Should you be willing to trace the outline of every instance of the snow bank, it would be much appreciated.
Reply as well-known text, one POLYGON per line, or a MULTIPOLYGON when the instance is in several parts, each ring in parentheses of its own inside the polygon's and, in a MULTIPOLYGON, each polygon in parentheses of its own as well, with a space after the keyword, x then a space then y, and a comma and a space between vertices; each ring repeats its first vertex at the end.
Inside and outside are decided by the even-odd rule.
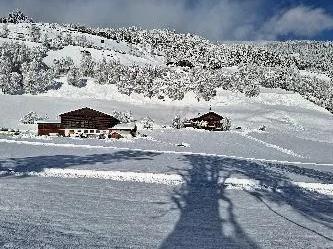
MULTIPOLYGON (((89 178, 127 182, 137 182, 151 184, 160 184, 172 186, 180 185, 186 183, 182 176, 175 174, 162 174, 145 172, 147 173, 132 172, 110 171, 81 170, 75 169, 63 169, 54 168, 50 169, 45 169, 40 172, 30 171, 32 172, 0 172, 0 175, 30 176, 45 177, 72 178, 89 178)), ((259 180, 247 179, 231 178, 223 179, 221 178, 218 183, 225 187, 227 189, 252 191, 257 190, 275 191, 282 192, 284 187, 281 182, 281 187, 272 188, 261 184, 259 180)), ((293 186, 327 195, 333 195, 333 184, 312 183, 298 182, 290 182, 291 186, 293 186)))

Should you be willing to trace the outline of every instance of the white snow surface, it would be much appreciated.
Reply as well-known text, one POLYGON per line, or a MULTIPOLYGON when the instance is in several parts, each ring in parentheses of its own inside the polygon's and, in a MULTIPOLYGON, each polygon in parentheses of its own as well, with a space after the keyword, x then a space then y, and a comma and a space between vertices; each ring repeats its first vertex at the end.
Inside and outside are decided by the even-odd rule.
MULTIPOLYGON (((4 172, 0 171, 0 175, 30 176, 45 177, 72 178, 90 178, 108 180, 127 182, 136 182, 154 184, 162 184, 171 186, 185 184, 185 182, 180 174, 160 174, 147 172, 143 173, 137 172, 109 171, 83 170, 73 169, 67 169, 53 168, 51 169, 45 169, 40 172, 30 171, 32 172, 4 172)), ((255 190, 264 189, 270 191, 283 191, 278 187, 274 188, 263 185, 258 180, 233 178, 224 179, 220 179, 218 184, 223 185, 226 189, 243 190, 253 191, 255 190)), ((322 194, 329 195, 333 195, 333 184, 312 183, 304 182, 291 182, 292 185, 322 194)))

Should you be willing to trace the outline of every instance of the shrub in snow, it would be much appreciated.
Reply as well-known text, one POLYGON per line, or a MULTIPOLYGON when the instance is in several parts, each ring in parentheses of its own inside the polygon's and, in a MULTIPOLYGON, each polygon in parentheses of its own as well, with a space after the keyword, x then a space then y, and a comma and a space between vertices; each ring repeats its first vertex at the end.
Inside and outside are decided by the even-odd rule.
POLYGON ((154 124, 154 120, 148 116, 141 121, 141 122, 143 126, 144 129, 153 129, 154 124))
POLYGON ((184 127, 184 122, 181 120, 180 116, 176 115, 176 116, 172 121, 172 127, 176 129, 179 129, 184 127))
POLYGON ((88 41, 85 35, 83 35, 75 37, 74 43, 73 45, 84 47, 92 47, 92 43, 88 41))
POLYGON ((73 44, 73 38, 71 34, 72 33, 68 33, 66 32, 62 37, 63 45, 66 46, 73 44))
POLYGON ((70 57, 64 57, 66 58, 56 59, 54 61, 54 66, 55 74, 58 76, 63 74, 67 74, 70 70, 71 69, 74 67, 74 63, 72 58, 70 57))
POLYGON ((69 85, 73 85, 73 86, 81 88, 81 87, 85 87, 87 84, 87 79, 82 78, 80 73, 78 69, 77 68, 74 68, 70 69, 67 75, 67 80, 69 85))
POLYGON ((250 85, 245 87, 244 92, 245 96, 250 97, 255 97, 259 95, 260 91, 260 89, 258 85, 252 84, 250 85))
POLYGON ((55 49, 55 50, 64 48, 65 44, 63 40, 63 37, 61 35, 57 35, 57 36, 53 38, 50 40, 49 41, 49 46, 51 49, 55 49))
POLYGON ((260 127, 259 130, 261 131, 265 131, 266 130, 266 126, 264 125, 260 127))
POLYGON ((231 120, 228 118, 223 118, 221 121, 221 129, 225 131, 230 130, 231 126, 231 120))
POLYGON ((33 124, 38 121, 45 120, 49 119, 48 118, 46 114, 46 116, 40 116, 35 112, 31 111, 33 112, 30 112, 23 116, 20 120, 21 123, 26 124, 33 124))

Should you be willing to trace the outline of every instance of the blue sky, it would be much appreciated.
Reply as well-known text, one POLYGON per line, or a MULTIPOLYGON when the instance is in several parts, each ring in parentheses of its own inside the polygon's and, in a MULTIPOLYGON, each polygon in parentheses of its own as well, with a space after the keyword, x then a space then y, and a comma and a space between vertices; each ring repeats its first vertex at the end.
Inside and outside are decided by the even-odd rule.
POLYGON ((19 8, 28 15, 39 21, 49 22, 80 23, 95 26, 110 26, 115 27, 136 25, 146 28, 162 28, 166 27, 181 32, 187 32, 199 34, 212 40, 274 40, 297 39, 333 40, 333 0, 0 0, 0 13, 3 17, 10 10, 19 8))

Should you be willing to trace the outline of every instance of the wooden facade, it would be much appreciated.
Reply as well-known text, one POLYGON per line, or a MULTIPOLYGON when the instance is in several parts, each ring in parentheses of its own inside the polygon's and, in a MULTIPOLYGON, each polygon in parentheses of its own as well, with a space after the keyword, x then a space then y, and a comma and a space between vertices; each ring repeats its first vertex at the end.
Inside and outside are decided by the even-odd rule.
POLYGON ((64 129, 75 129, 79 128, 84 129, 91 129, 106 130, 120 123, 120 121, 112 116, 86 107, 84 108, 73 111, 66 113, 60 115, 61 120, 61 124, 64 129))
POLYGON ((38 124, 38 134, 39 136, 44 135, 49 135, 53 133, 59 133, 57 134, 62 135, 64 134, 61 129, 62 129, 61 123, 51 122, 41 122, 39 123, 38 124))
POLYGON ((74 130, 82 131, 84 133, 88 133, 91 131, 94 133, 98 133, 101 131, 106 131, 120 123, 120 121, 112 116, 86 107, 84 108, 61 114, 60 115, 60 122, 50 122, 44 121, 38 123, 38 135, 49 135, 53 133, 56 133, 63 136, 67 136, 70 134, 74 134, 75 132, 74 130))
POLYGON ((212 130, 221 130, 222 128, 222 121, 224 118, 220 115, 214 112, 211 111, 207 113, 195 118, 189 120, 189 123, 192 127, 197 128, 212 130))

